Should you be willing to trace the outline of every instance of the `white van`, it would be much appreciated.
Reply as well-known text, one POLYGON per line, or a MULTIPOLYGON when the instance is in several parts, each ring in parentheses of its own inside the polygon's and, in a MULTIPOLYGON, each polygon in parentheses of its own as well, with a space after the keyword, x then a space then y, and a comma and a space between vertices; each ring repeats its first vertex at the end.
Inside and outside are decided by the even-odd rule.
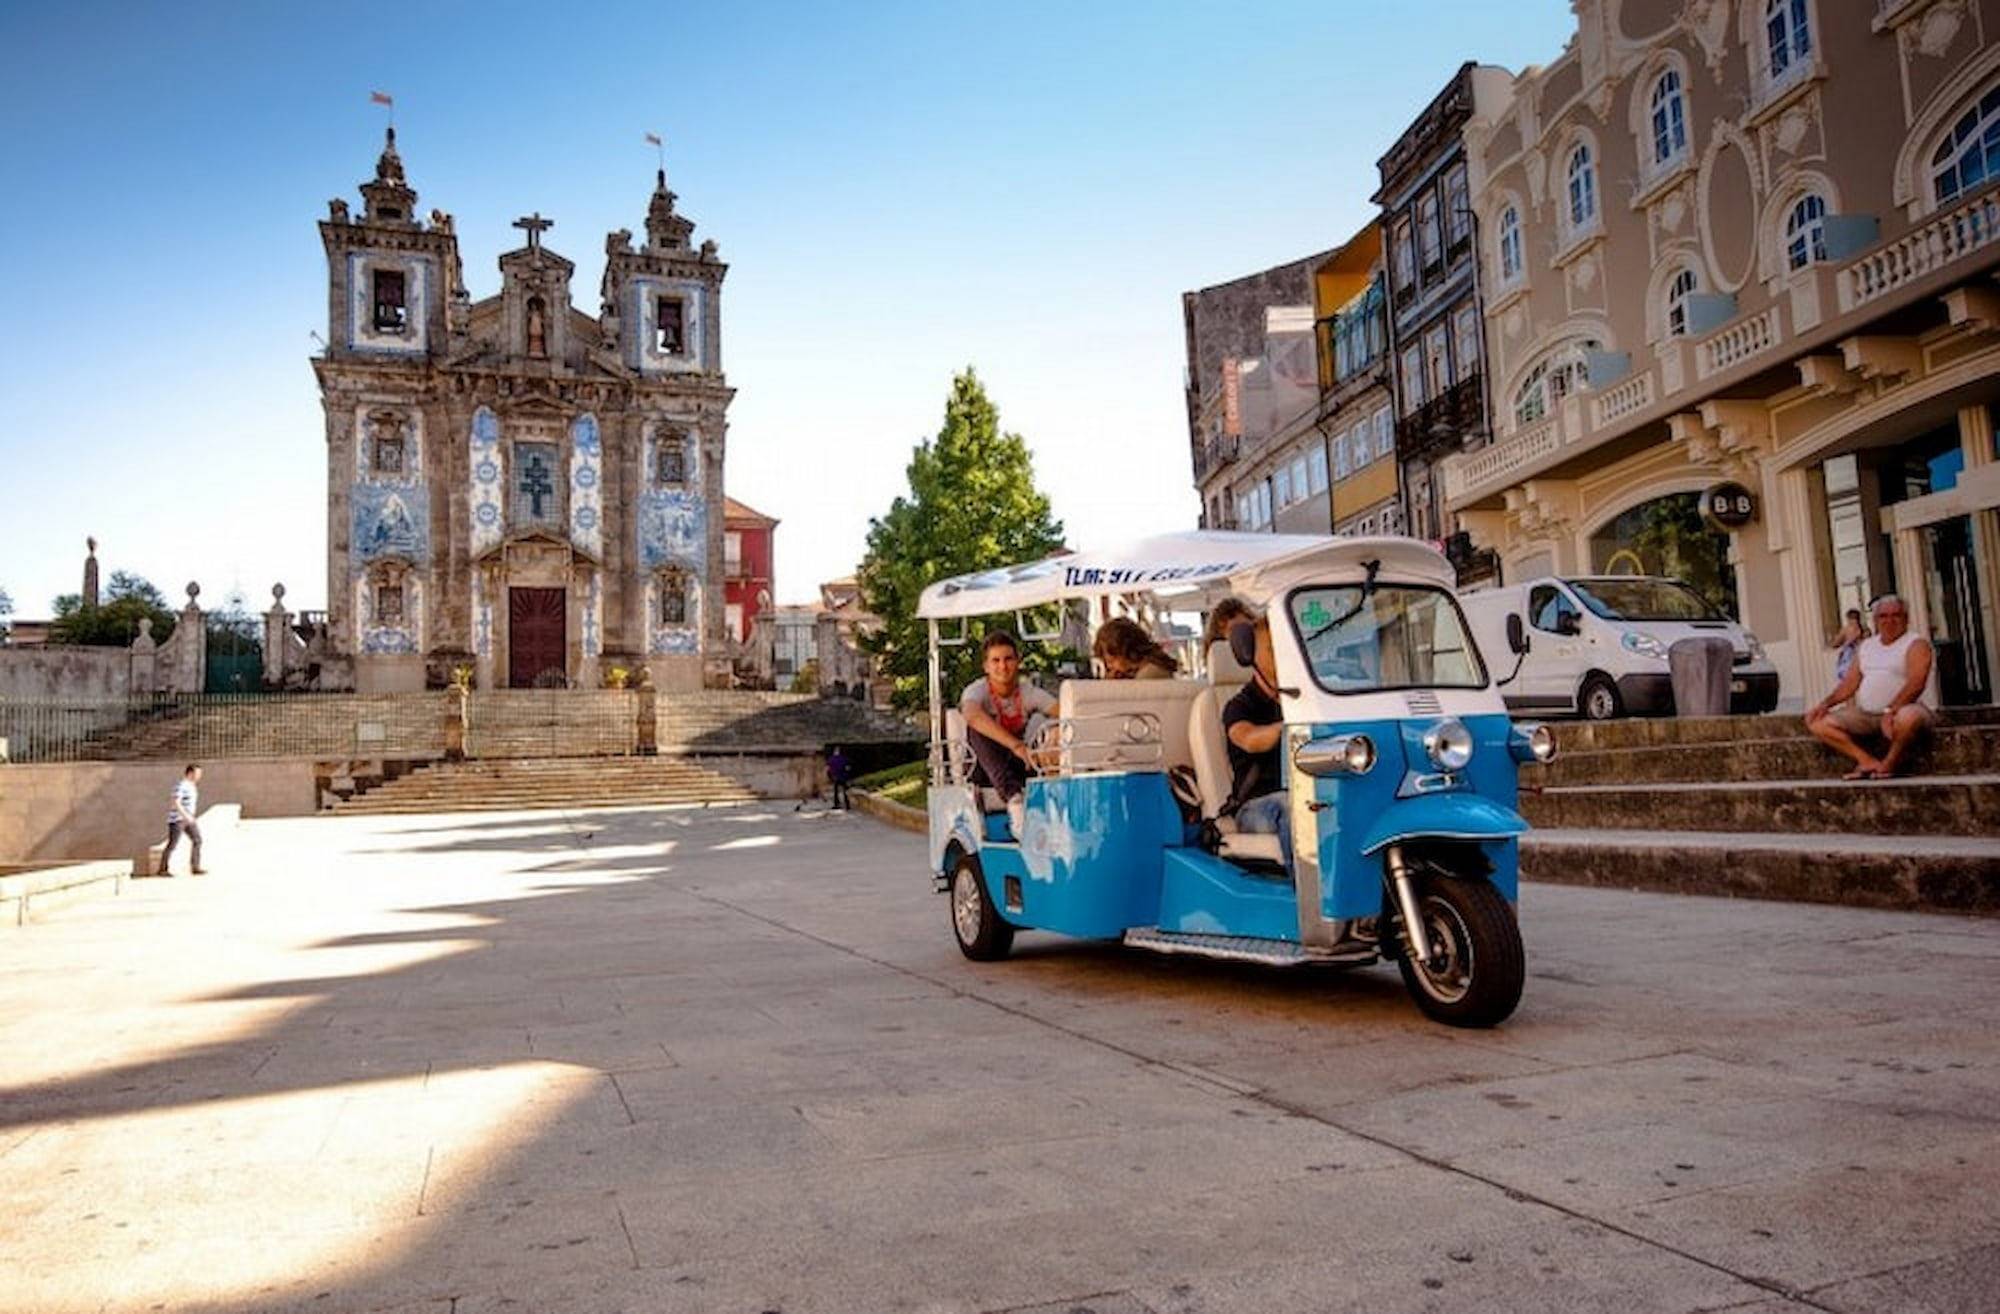
POLYGON ((1755 636, 1677 580, 1625 575, 1540 579, 1460 595, 1461 606, 1511 711, 1571 712, 1596 721, 1623 715, 1670 714, 1675 710, 1667 655, 1674 642, 1687 637, 1726 636, 1734 650, 1731 690, 1731 712, 1769 712, 1778 700, 1778 675, 1755 636), (1519 616, 1529 650, 1517 659, 1508 639, 1508 616, 1519 616), (1508 678, 1518 659, 1519 672, 1508 678))

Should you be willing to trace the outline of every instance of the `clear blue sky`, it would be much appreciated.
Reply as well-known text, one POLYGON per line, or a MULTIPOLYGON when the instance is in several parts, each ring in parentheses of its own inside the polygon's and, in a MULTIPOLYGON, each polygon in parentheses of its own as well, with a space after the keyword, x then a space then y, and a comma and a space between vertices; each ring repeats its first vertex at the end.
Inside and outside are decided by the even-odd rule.
POLYGON ((325 331, 325 263, 314 222, 372 172, 383 120, 368 91, 393 92, 403 158, 422 205, 455 214, 472 296, 492 295, 515 217, 537 209, 557 221, 546 242, 576 262, 576 304, 594 314, 606 231, 641 226, 655 162, 642 134, 662 131, 679 204, 732 265, 722 300, 724 365, 733 386, 728 491, 779 518, 779 598, 799 601, 858 561, 868 523, 902 487, 911 446, 937 428, 952 371, 972 363, 1034 453, 1039 480, 1079 545, 1193 522, 1186 451, 1179 294, 1337 244, 1368 217, 1375 159, 1464 58, 1518 67, 1554 58, 1572 30, 1565 0, 1435 0, 1431 3, 1081 4, 389 5, 11 4, 0 17, 8 302, 0 323, 0 584, 28 618, 77 585, 85 534, 98 535, 105 570, 136 569, 177 600, 191 577, 214 602, 239 585, 259 611, 280 579, 295 607, 324 605, 324 438, 307 334, 325 331))

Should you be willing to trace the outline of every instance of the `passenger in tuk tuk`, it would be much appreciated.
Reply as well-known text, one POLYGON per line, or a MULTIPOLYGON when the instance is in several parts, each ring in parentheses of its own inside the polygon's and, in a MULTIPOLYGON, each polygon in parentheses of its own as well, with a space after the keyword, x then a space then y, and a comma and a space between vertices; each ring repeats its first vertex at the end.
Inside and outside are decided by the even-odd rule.
POLYGON ((1228 643, 1229 631, 1237 620, 1255 620, 1255 614, 1250 606, 1234 595, 1229 595, 1218 601, 1208 615, 1200 645, 1200 651, 1205 657, 1217 642, 1228 643))
POLYGON ((967 727, 967 742, 975 761, 972 784, 993 787, 1003 799, 1016 838, 1023 830, 1025 781, 1034 761, 1031 745, 1049 716, 1057 710, 1057 700, 1044 690, 1020 678, 1018 645, 1011 634, 997 629, 987 634, 981 647, 984 676, 968 685, 961 696, 960 710, 967 727))
POLYGON ((1286 873, 1291 873, 1293 853, 1289 807, 1280 746, 1284 731, 1283 714, 1277 695, 1277 678, 1269 618, 1237 619, 1228 630, 1231 648, 1241 661, 1247 648, 1254 644, 1253 678, 1224 705, 1223 720, 1232 775, 1231 801, 1239 830, 1246 833, 1278 834, 1286 873))
POLYGON ((1115 617, 1106 621, 1098 630, 1093 642, 1093 653, 1108 679, 1170 679, 1178 672, 1179 664, 1141 625, 1125 617, 1115 617))

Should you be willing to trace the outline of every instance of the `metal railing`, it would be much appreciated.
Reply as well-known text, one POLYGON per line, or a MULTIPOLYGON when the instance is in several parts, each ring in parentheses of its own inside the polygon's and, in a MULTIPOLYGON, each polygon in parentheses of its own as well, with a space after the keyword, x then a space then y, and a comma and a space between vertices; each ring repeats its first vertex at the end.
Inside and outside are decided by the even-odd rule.
POLYGON ((126 698, 0 699, 0 738, 7 742, 7 759, 15 763, 170 760, 193 761, 222 758, 435 756, 444 752, 447 705, 443 695, 345 695, 165 694, 126 698))

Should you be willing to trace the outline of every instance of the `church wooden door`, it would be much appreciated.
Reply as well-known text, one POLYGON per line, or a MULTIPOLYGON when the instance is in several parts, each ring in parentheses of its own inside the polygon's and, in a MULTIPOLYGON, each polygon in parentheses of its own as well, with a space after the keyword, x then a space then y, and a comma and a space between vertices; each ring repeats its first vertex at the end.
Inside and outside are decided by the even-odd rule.
POLYGON ((509 686, 519 688, 562 683, 566 676, 566 590, 559 588, 533 588, 515 587, 510 589, 508 616, 509 686))

